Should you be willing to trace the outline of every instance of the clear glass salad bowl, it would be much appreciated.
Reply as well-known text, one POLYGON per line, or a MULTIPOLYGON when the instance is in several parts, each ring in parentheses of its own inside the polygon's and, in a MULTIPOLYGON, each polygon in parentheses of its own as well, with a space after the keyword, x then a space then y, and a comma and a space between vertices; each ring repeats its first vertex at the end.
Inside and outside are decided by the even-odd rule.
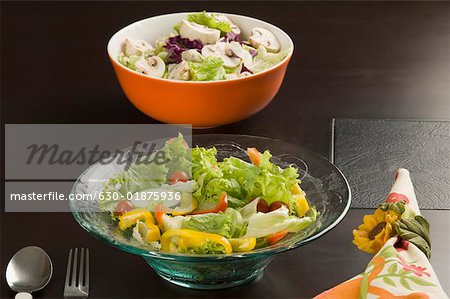
MULTIPOLYGON (((171 254, 148 248, 137 243, 133 243, 123 232, 119 231, 111 219, 109 213, 100 211, 98 207, 98 199, 79 201, 71 201, 70 206, 76 221, 87 231, 95 237, 126 252, 142 256, 149 265, 164 279, 178 285, 191 288, 204 289, 212 289, 227 288, 248 282, 262 275, 264 270, 276 255, 285 251, 295 249, 324 235, 337 225, 345 216, 349 208, 351 200, 351 194, 348 183, 342 173, 336 167, 323 157, 290 144, 267 138, 239 135, 193 135, 192 140, 193 145, 209 147, 214 146, 218 149, 218 159, 233 156, 247 160, 245 149, 249 147, 255 147, 261 150, 270 150, 273 155, 273 162, 283 167, 293 163, 299 168, 301 187, 306 193, 311 205, 315 205, 320 214, 317 221, 306 229, 296 234, 289 234, 277 244, 245 253, 237 253, 217 255, 201 255, 171 254)), ((102 178, 108 178, 112 176, 115 170, 107 165, 94 164, 83 173, 73 186, 72 193, 79 194, 92 194, 102 189, 103 183, 102 178)))

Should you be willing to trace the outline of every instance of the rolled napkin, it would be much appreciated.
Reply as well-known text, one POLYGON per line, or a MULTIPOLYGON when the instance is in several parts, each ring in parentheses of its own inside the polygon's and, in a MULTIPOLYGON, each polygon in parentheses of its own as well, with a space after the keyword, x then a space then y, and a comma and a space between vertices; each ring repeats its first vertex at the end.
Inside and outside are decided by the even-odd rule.
POLYGON ((408 169, 397 169, 395 182, 385 202, 379 205, 374 214, 364 216, 363 223, 357 229, 353 231, 354 239, 353 243, 360 249, 369 253, 375 254, 363 273, 337 286, 318 295, 314 299, 350 299, 354 298, 367 299, 377 298, 384 299, 402 298, 415 299, 426 299, 431 298, 442 299, 449 298, 443 290, 435 273, 428 259, 430 257, 431 247, 429 236, 429 226, 427 220, 421 216, 408 169))

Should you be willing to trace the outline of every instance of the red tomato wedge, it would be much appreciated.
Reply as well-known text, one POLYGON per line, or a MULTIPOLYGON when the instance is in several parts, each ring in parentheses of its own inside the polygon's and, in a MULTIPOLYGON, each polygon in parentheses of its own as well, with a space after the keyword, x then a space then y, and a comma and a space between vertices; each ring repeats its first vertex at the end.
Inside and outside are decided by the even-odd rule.
POLYGON ((259 166, 261 161, 261 153, 255 148, 247 148, 247 153, 253 165, 259 166))
POLYGON ((219 198, 219 201, 215 207, 211 209, 202 210, 198 210, 194 211, 191 213, 190 214, 194 215, 199 214, 214 213, 223 212, 228 207, 227 194, 226 192, 222 192, 219 198))
POLYGON ((177 183, 178 182, 186 182, 190 180, 189 176, 186 172, 178 170, 172 173, 169 178, 169 184, 171 184, 172 185, 177 183))
POLYGON ((284 230, 277 233, 272 234, 267 237, 267 240, 269 245, 273 245, 279 242, 279 241, 285 237, 288 232, 285 230, 284 230))
POLYGON ((135 208, 131 202, 127 200, 123 199, 125 200, 122 200, 118 203, 114 214, 119 216, 129 211, 134 209, 135 208))

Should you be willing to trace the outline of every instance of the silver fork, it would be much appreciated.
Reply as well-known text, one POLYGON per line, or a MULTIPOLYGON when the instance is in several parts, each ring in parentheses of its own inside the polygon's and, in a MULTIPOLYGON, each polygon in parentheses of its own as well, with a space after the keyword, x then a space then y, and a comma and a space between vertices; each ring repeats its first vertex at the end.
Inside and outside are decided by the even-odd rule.
POLYGON ((78 255, 79 251, 77 247, 74 249, 70 249, 69 254, 66 275, 64 291, 64 298, 77 299, 83 299, 88 298, 89 292, 89 248, 80 248, 80 259, 78 259, 78 255))

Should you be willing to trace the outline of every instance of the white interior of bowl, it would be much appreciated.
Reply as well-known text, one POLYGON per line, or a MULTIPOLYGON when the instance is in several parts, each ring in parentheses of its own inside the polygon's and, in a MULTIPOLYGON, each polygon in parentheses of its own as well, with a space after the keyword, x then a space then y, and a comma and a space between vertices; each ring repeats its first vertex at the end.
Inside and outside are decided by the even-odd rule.
MULTIPOLYGON (((124 40, 128 37, 145 40, 154 46, 156 40, 169 36, 172 33, 176 33, 173 28, 178 23, 183 19, 193 12, 181 12, 183 13, 178 13, 162 15, 141 20, 124 27, 112 36, 108 43, 107 50, 111 58, 117 61, 119 55, 122 50, 124 40)), ((279 41, 282 49, 290 48, 291 52, 285 60, 289 57, 293 50, 294 46, 290 37, 281 29, 269 23, 250 17, 232 14, 220 13, 226 16, 241 29, 243 39, 246 40, 249 36, 252 29, 256 27, 259 27, 267 29, 275 35, 279 41)), ((260 74, 269 71, 265 70, 264 72, 258 73, 260 74)))

